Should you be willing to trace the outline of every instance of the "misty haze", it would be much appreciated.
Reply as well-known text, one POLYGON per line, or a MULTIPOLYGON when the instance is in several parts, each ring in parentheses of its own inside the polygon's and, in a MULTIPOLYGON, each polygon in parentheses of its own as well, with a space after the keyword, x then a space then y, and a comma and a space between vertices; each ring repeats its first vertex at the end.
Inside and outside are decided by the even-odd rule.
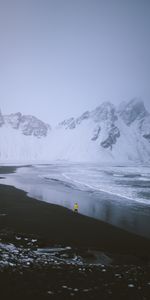
POLYGON ((150 135, 150 2, 146 0, 107 0, 61 0, 0 0, 0 37, 1 41, 0 58, 0 173, 0 272, 1 290, 0 294, 2 299, 59 299, 148 300, 150 295, 150 135))

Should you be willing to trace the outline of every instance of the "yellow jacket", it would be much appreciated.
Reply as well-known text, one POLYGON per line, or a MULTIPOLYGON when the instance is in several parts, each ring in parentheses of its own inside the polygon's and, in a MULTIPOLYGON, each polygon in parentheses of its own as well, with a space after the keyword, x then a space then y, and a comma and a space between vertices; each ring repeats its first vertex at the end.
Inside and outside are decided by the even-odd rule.
POLYGON ((74 210, 78 210, 78 204, 76 202, 74 205, 74 210))

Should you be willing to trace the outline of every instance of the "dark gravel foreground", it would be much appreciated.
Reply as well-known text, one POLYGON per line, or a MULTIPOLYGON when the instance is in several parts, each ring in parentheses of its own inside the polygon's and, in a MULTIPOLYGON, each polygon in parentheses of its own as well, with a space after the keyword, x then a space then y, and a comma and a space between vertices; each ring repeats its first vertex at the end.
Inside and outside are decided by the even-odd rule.
POLYGON ((28 197, 25 192, 19 190, 9 186, 0 185, 0 291, 0 299, 76 299, 110 299, 119 300, 129 299, 136 300, 150 300, 150 240, 131 234, 107 224, 79 214, 75 214, 67 209, 56 205, 51 205, 28 197))
POLYGON ((145 266, 145 268, 138 266, 117 266, 105 268, 99 267, 81 267, 64 265, 59 267, 55 265, 50 267, 40 267, 20 268, 20 270, 14 270, 10 268, 0 273, 1 289, 1 299, 76 299, 120 299, 124 300, 129 299, 135 300, 148 299, 150 294, 149 268, 145 266))

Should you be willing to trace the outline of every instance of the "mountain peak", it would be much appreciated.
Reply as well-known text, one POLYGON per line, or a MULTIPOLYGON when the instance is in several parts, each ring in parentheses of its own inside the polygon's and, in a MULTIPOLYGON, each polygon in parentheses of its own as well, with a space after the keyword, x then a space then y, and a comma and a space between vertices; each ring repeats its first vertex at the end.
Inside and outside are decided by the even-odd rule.
POLYGON ((13 113, 9 115, 5 115, 3 118, 5 124, 7 124, 7 126, 12 127, 10 128, 21 130, 21 132, 25 135, 31 136, 31 135, 35 136, 39 138, 43 137, 47 135, 49 128, 50 130, 50 125, 46 124, 37 118, 31 115, 23 115, 19 112, 15 113, 13 113))
POLYGON ((94 120, 96 122, 104 121, 109 119, 110 121, 114 122, 117 118, 115 107, 112 103, 108 102, 103 102, 100 106, 96 107, 96 109, 91 112, 91 116, 94 120))
POLYGON ((148 113, 146 109, 145 108, 144 103, 141 98, 134 98, 127 102, 122 102, 120 106, 118 111, 120 116, 128 126, 132 123, 137 119, 139 120, 148 115, 148 113))

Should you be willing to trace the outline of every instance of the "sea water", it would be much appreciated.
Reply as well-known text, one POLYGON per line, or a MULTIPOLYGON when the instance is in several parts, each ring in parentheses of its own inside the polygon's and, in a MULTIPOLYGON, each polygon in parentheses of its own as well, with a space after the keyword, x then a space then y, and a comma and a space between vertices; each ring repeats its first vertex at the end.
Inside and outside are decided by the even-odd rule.
POLYGON ((150 238, 150 168, 146 166, 104 166, 95 164, 58 163, 33 165, 26 167, 18 168, 14 174, 5 175, 6 178, 0 180, 1 183, 9 184, 26 191, 28 195, 40 200, 63 206, 73 210, 74 203, 78 201, 79 209, 79 213, 95 218, 137 234, 145 236, 150 238))

